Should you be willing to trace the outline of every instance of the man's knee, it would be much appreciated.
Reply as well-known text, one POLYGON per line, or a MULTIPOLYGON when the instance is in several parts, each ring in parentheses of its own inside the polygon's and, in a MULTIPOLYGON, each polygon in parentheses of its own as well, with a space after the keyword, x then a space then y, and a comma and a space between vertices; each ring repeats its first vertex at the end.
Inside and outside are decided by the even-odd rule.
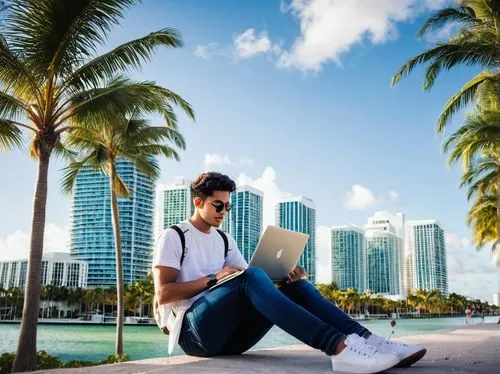
POLYGON ((298 289, 302 291, 317 291, 315 287, 312 283, 305 279, 300 279, 300 280, 293 282, 288 286, 298 289))
POLYGON ((247 268, 244 273, 246 277, 250 278, 251 279, 270 279, 266 273, 260 268, 256 267, 249 267, 251 268, 247 268))

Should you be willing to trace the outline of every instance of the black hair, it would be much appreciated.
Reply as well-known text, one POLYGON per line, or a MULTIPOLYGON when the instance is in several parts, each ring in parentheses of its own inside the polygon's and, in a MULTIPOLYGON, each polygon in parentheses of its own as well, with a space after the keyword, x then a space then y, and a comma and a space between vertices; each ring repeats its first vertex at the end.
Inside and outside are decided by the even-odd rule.
POLYGON ((236 189, 236 185, 234 181, 226 175, 216 172, 206 172, 199 175, 196 179, 191 185, 191 193, 193 198, 198 197, 205 198, 212 195, 214 191, 221 191, 234 192, 236 189))

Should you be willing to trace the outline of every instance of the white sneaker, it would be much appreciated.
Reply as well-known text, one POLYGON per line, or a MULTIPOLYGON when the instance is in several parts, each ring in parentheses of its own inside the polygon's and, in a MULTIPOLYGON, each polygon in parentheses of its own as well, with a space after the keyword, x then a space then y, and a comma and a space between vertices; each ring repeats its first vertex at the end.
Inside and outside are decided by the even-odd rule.
POLYGON ((365 339, 355 334, 350 334, 344 342, 346 346, 340 353, 331 356, 332 364, 332 368, 334 372, 354 373, 377 373, 393 367, 400 361, 394 353, 379 353, 376 348, 367 344, 365 339))
POLYGON ((388 340, 382 337, 371 334, 366 340, 367 344, 372 346, 376 348, 378 352, 383 353, 393 352, 398 356, 399 362, 397 367, 408 367, 423 358, 426 353, 426 349, 422 345, 418 344, 406 344, 397 342, 392 340, 388 340))

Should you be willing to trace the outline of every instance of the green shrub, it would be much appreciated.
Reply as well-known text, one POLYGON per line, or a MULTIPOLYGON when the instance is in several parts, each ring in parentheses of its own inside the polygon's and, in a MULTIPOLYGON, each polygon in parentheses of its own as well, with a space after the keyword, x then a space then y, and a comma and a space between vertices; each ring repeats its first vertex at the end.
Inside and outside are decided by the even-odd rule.
MULTIPOLYGON (((70 361, 65 364, 58 358, 50 355, 45 351, 39 351, 37 354, 37 364, 36 369, 41 370, 61 368, 76 368, 101 365, 104 364, 111 364, 129 361, 129 355, 111 355, 102 361, 88 361, 74 360, 70 361)), ((0 374, 10 374, 15 357, 15 353, 3 353, 0 357, 0 374)))
POLYGON ((15 357, 15 353, 3 353, 0 357, 0 374, 7 374, 11 372, 11 370, 15 357))
POLYGON ((54 356, 49 355, 46 351, 41 351, 37 352, 37 370, 51 369, 64 367, 63 366, 63 362, 58 358, 54 356))
POLYGON ((103 362, 106 364, 110 364, 124 362, 129 361, 129 356, 127 355, 111 355, 103 362))

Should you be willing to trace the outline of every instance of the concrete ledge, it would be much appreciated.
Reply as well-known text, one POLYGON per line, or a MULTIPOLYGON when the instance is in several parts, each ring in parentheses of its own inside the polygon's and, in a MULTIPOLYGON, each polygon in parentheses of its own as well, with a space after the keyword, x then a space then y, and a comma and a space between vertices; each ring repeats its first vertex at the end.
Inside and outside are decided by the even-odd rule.
MULTIPOLYGON (((275 374, 288 373, 332 373, 330 361, 324 354, 305 345, 295 345, 280 348, 251 351, 243 355, 212 358, 208 359, 185 356, 166 358, 149 359, 117 364, 77 369, 61 369, 36 372, 58 374, 75 373, 82 374, 86 373, 95 374, 128 373, 183 373, 188 374, 207 373, 271 373, 275 374)), ((388 373, 419 373, 423 374, 446 373, 500 373, 500 324, 482 324, 469 326, 463 328, 404 338, 399 340, 422 343, 427 347, 428 353, 419 363, 408 369, 392 369, 388 373)))

